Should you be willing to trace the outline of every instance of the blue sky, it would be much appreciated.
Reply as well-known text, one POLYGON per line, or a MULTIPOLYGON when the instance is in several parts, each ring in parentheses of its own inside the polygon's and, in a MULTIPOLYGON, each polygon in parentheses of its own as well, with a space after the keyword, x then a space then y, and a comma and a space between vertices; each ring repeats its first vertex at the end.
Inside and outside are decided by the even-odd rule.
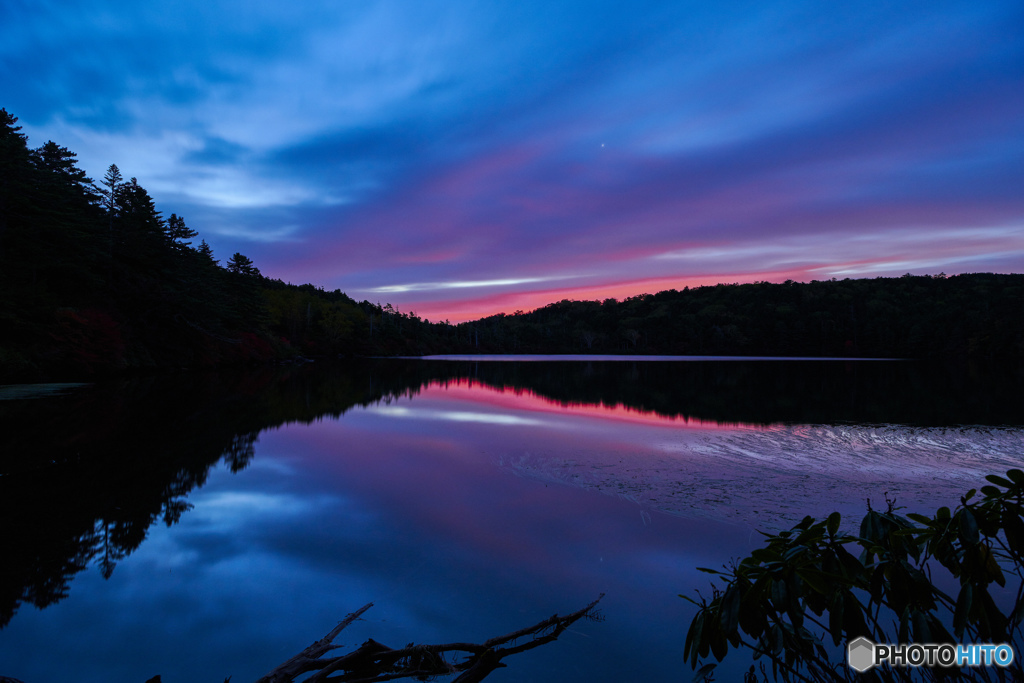
POLYGON ((1024 6, 1016 0, 980 2, 827 3, 543 2, 59 2, 7 0, 0 9, 0 105, 19 118, 34 147, 51 139, 77 152, 83 167, 97 180, 111 162, 148 189, 163 212, 182 214, 223 259, 240 250, 271 277, 316 284, 435 319, 461 320, 567 298, 593 299, 720 282, 800 280, 947 272, 1024 272, 1024 6))

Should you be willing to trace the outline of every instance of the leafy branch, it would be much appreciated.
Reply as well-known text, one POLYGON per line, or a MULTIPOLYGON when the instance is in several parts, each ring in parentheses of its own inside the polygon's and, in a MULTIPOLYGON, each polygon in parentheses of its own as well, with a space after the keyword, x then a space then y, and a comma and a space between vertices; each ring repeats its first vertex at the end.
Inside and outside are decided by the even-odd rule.
MULTIPOLYGON (((720 662, 731 649, 745 649, 770 662, 774 681, 849 681, 856 675, 837 654, 839 645, 862 635, 878 643, 946 643, 969 642, 1020 643, 1024 611, 1024 472, 1013 468, 1006 477, 988 476, 989 485, 968 492, 954 511, 942 506, 933 517, 917 514, 900 515, 894 501, 887 500, 886 511, 867 510, 857 535, 840 533, 841 515, 836 511, 821 522, 807 516, 791 530, 766 535, 766 545, 724 570, 700 568, 723 582, 712 587, 712 599, 683 597, 699 607, 688 629, 683 654, 693 669, 710 655, 720 662), (1003 612, 993 595, 994 585, 1005 589, 1008 574, 1016 584, 1008 611, 1003 612), (940 589, 932 577, 936 564, 960 585, 955 597, 940 589)), ((888 681, 931 680, 1024 680, 1024 671, 1018 658, 1009 669, 876 668, 858 676, 857 680, 888 681)), ((714 661, 702 665, 695 680, 713 676, 714 661)), ((755 680, 752 666, 747 680, 755 680)))

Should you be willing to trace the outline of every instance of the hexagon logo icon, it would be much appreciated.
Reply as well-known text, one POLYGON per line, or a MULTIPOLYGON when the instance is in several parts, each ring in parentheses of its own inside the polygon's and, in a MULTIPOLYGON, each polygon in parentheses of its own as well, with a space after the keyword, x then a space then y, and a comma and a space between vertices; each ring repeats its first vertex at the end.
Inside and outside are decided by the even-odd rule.
POLYGON ((863 673, 874 666, 874 644, 864 637, 859 637, 848 643, 848 665, 853 669, 859 673, 863 673))

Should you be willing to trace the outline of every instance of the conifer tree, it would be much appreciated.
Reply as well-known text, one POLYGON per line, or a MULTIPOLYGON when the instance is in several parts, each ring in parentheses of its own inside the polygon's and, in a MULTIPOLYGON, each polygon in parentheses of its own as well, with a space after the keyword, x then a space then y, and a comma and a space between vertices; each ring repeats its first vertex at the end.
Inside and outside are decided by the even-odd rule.
POLYGON ((163 222, 153 200, 148 193, 134 177, 119 186, 115 198, 117 213, 114 223, 117 240, 124 256, 145 262, 160 258, 167 255, 163 251, 168 245, 169 240, 165 231, 163 222))
POLYGON ((197 231, 193 230, 186 225, 184 219, 173 212, 167 220, 166 233, 167 237, 174 243, 175 247, 182 249, 187 248, 191 243, 189 240, 199 235, 197 231))
POLYGON ((54 182, 60 183, 64 189, 82 196, 95 205, 100 199, 92 179, 88 177, 85 171, 77 166, 77 154, 51 140, 41 147, 32 151, 31 156, 33 161, 38 168, 49 173, 54 182))
POLYGON ((236 252, 228 261, 226 265, 228 271, 234 273, 251 276, 260 276, 260 272, 249 258, 238 252, 236 252))
POLYGON ((18 119, 4 109, 0 109, 0 240, 2 240, 11 222, 24 211, 25 191, 31 182, 32 168, 30 163, 26 136, 20 132, 22 128, 16 125, 18 119))
POLYGON ((111 222, 116 212, 116 203, 117 193, 123 181, 123 178, 119 169, 116 164, 111 164, 108 168, 104 176, 102 183, 107 189, 105 193, 107 209, 111 222))
POLYGON ((212 250, 203 238, 200 245, 196 248, 196 252, 205 260, 209 263, 215 266, 220 262, 214 258, 212 250))
POLYGON ((42 276, 41 286, 49 290, 61 306, 84 300, 103 285, 96 266, 105 252, 105 244, 102 240, 102 218, 101 197, 91 179, 77 165, 77 154, 50 140, 42 146, 30 151, 30 159, 36 170, 36 182, 32 192, 32 203, 34 207, 33 233, 38 253, 34 259, 42 276))

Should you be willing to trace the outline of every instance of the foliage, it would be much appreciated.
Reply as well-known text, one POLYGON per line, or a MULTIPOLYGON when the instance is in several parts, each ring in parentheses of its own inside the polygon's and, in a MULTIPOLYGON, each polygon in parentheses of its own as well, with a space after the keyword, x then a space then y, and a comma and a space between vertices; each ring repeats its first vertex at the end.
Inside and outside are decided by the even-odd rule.
POLYGON ((235 274, 250 276, 260 276, 259 269, 255 267, 251 259, 240 253, 236 252, 228 261, 226 265, 228 271, 235 274))
POLYGON ((258 317, 239 308, 240 293, 208 251, 193 249, 189 241, 198 234, 174 213, 165 222, 149 194, 134 177, 126 182, 115 164, 107 168, 100 190, 78 165, 74 153, 50 141, 37 149, 30 149, 13 116, 0 109, 0 292, 0 319, 4 324, 3 355, 19 362, 0 364, 0 381, 96 375, 134 368, 199 365, 240 358, 235 339, 240 332, 260 332, 258 317), (214 353, 207 353, 210 339, 218 339, 214 353))
MULTIPOLYGON (((1024 471, 1013 469, 1005 477, 988 476, 989 485, 967 492, 954 512, 943 506, 932 516, 900 513, 891 500, 885 512, 869 509, 857 535, 841 533, 839 512, 820 522, 808 517, 791 530, 767 536, 767 544, 725 571, 702 569, 722 579, 724 587, 714 587, 712 600, 684 598, 700 606, 686 635, 684 655, 694 668, 711 654, 720 662, 731 648, 745 648, 769 660, 775 680, 845 681, 855 678, 837 647, 861 635, 877 643, 1010 643, 1020 652, 1021 621, 1024 616, 1024 471), (938 566, 948 575, 935 577, 938 566), (956 590, 940 588, 948 583, 956 590)), ((1009 669, 873 668, 855 679, 880 681, 929 680, 1022 680, 1024 673, 1019 657, 1009 669)), ((705 674, 713 670, 713 662, 701 668, 705 674)))
POLYGON ((48 378, 88 377, 133 369, 203 367, 287 358, 296 355, 410 355, 439 351, 447 328, 367 301, 358 304, 338 290, 327 292, 310 284, 296 286, 265 278, 250 257, 236 251, 221 267, 205 239, 194 245, 199 234, 177 212, 164 219, 150 194, 135 177, 126 180, 116 164, 109 165, 98 188, 78 165, 75 153, 50 141, 33 150, 13 115, 0 109, 0 324, 6 332, 0 342, 0 381, 36 381, 48 378))
POLYGON ((736 355, 878 357, 999 360, 1024 358, 1024 275, 968 274, 949 277, 942 275, 773 283, 726 284, 642 294, 622 300, 586 301, 563 300, 526 313, 500 314, 457 326, 460 352, 517 353, 611 353, 689 355, 736 355))

